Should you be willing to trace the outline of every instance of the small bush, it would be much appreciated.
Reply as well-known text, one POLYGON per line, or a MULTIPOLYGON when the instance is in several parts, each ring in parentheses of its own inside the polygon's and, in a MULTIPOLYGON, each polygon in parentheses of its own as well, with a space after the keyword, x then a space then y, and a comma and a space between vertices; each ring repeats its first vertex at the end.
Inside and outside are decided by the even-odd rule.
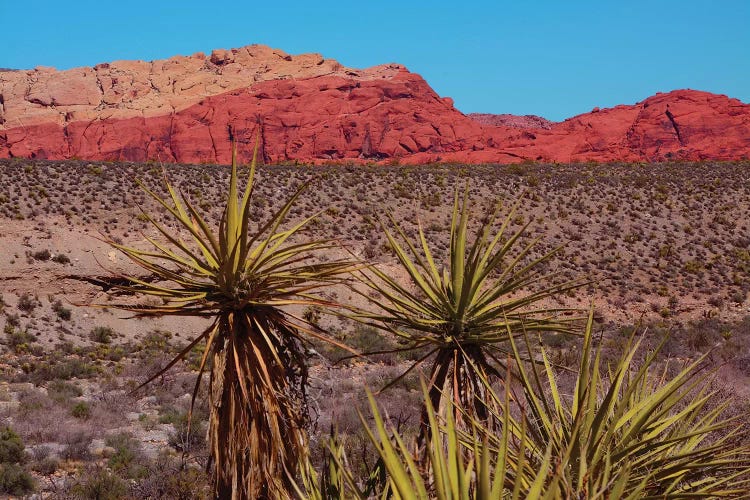
POLYGON ((70 259, 67 255, 60 253, 52 257, 52 262, 53 261, 60 264, 66 264, 70 263, 70 259))
POLYGON ((50 251, 48 249, 44 249, 44 250, 37 251, 32 254, 32 257, 36 260, 42 261, 46 261, 50 259, 52 255, 50 251))
POLYGON ((21 496, 33 490, 35 485, 32 477, 24 468, 17 464, 4 463, 0 465, 0 491, 15 496, 21 496))
POLYGON ((24 451, 25 447, 20 437, 9 427, 5 427, 0 433, 0 463, 22 463, 25 459, 24 451))
POLYGON ((9 328, 19 327, 20 325, 20 318, 18 314, 7 314, 6 317, 6 324, 5 329, 6 333, 8 332, 9 328))
POLYGON ((205 436, 206 434, 205 425, 194 413, 192 417, 189 432, 188 431, 188 423, 187 414, 182 414, 173 425, 175 430, 169 433, 168 440, 169 445, 178 451, 185 453, 195 452, 205 446, 205 436))
POLYGON ((83 393, 81 389, 75 384, 61 380, 53 380, 47 387, 47 392, 49 397, 55 401, 63 403, 68 401, 72 398, 81 396, 83 393))
POLYGON ((17 306, 19 310, 30 313, 39 305, 38 300, 27 293, 23 293, 19 298, 17 306))
POLYGON ((150 464, 148 474, 134 486, 134 498, 169 498, 189 500, 207 500, 211 498, 210 489, 210 479, 205 472, 197 468, 185 467, 183 463, 171 457, 167 454, 163 454, 154 462, 150 464))
POLYGON ((52 303, 52 308, 53 312, 55 312, 59 319, 67 321, 71 319, 72 313, 70 308, 65 308, 60 300, 57 300, 52 303))
POLYGON ((42 475, 49 475, 53 474, 58 470, 59 466, 59 461, 52 457, 46 457, 32 464, 31 467, 34 471, 42 475))
POLYGON ((36 337, 25 330, 17 330, 12 327, 5 330, 6 336, 6 343, 11 350, 16 353, 21 353, 29 351, 29 344, 36 342, 36 337))
POLYGON ((104 344, 110 343, 115 334, 114 330, 109 327, 105 327, 99 326, 92 329, 89 335, 89 337, 92 341, 104 344))
POLYGON ((66 439, 66 446, 60 456, 65 459, 79 460, 88 459, 90 455, 89 447, 91 443, 91 434, 82 431, 78 431, 68 435, 66 439))
POLYGON ((30 381, 38 384, 45 381, 49 381, 59 379, 64 380, 68 380, 72 378, 89 378, 101 372, 99 368, 87 360, 74 357, 58 360, 50 360, 39 365, 30 376, 30 381))
POLYGON ((71 492, 75 497, 87 499, 108 500, 115 500, 127 497, 128 489, 127 484, 121 478, 101 467, 89 468, 80 478, 78 483, 71 488, 71 492))
POLYGON ((106 445, 115 449, 115 453, 108 459, 108 467, 117 472, 124 475, 128 478, 134 479, 144 477, 147 471, 144 466, 138 463, 141 457, 140 443, 136 440, 128 433, 121 433, 107 437, 106 441, 106 445))
POLYGON ((89 418, 91 414, 91 409, 89 404, 85 402, 78 402, 72 407, 71 411, 71 415, 75 418, 85 420, 89 418))
POLYGON ((25 447, 20 437, 10 427, 5 427, 0 433, 0 491, 9 494, 19 496, 24 494, 34 489, 34 480, 22 466, 26 459, 26 456, 24 451, 25 447))

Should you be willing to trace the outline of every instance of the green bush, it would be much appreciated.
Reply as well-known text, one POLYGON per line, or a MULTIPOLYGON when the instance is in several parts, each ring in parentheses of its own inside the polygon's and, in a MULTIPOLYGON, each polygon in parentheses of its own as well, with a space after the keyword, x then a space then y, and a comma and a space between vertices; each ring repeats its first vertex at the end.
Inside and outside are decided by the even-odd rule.
POLYGON ((15 496, 21 496, 33 490, 35 485, 32 477, 24 468, 17 464, 4 463, 0 465, 0 491, 15 496))
POLYGON ((71 488, 71 493, 78 498, 97 500, 115 500, 127 498, 128 488, 126 482, 116 475, 103 468, 94 468, 88 470, 80 477, 79 482, 71 488))
POLYGON ((16 353, 21 353, 29 351, 29 344, 36 342, 36 337, 25 330, 22 330, 11 327, 9 329, 7 324, 5 331, 6 335, 6 343, 11 350, 16 353))
POLYGON ((100 369, 87 360, 73 357, 64 359, 52 359, 40 364, 32 374, 30 378, 32 382, 37 383, 59 379, 64 380, 68 380, 72 378, 88 378, 93 376, 100 372, 100 369))
POLYGON ((85 420, 89 418, 91 413, 91 409, 89 404, 85 402, 78 402, 72 407, 71 411, 71 415, 75 418, 85 420))
POLYGON ((78 386, 72 383, 61 380, 53 380, 48 384, 47 389, 48 396, 55 401, 60 402, 66 402, 72 398, 81 396, 83 392, 78 386))
POLYGON ((24 451, 25 447, 20 437, 9 427, 5 427, 0 433, 0 491, 13 495, 22 495, 34 489, 34 480, 22 466, 26 459, 24 451))
POLYGON ((106 438, 106 445, 115 449, 115 453, 108 459, 108 467, 113 470, 129 478, 135 479, 144 477, 147 472, 146 468, 142 465, 138 463, 141 457, 140 443, 128 433, 120 433, 106 438))
POLYGON ((52 457, 46 457, 32 464, 32 469, 36 472, 42 475, 50 475, 55 473, 59 467, 59 461, 52 457))
POLYGON ((206 433, 205 424, 194 412, 191 419, 189 426, 188 421, 187 414, 181 414, 173 424, 174 431, 169 433, 168 438, 168 443, 176 450, 185 453, 189 453, 201 449, 205 444, 205 437, 206 433))
POLYGON ((109 327, 105 327, 99 326, 92 329, 88 337, 94 342, 106 344, 110 343, 115 334, 114 330, 109 327))
POLYGON ((24 451, 25 447, 20 437, 9 427, 5 427, 0 433, 0 463, 21 463, 25 460, 24 451))
POLYGON ((67 321, 71 319, 72 313, 70 308, 65 308, 60 300, 57 300, 52 303, 52 308, 53 312, 55 312, 59 319, 67 321))

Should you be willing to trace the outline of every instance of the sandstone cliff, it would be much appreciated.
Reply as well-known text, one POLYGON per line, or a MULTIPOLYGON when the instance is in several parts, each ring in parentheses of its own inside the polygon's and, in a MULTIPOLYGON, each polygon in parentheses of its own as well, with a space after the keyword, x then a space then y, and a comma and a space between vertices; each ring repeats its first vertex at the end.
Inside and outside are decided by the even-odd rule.
POLYGON ((466 116, 453 107, 452 99, 439 97, 421 77, 398 64, 389 64, 362 70, 350 69, 317 54, 293 55, 261 45, 151 62, 119 61, 63 71, 45 68, 23 71, 0 71, 0 157, 81 158, 96 160, 154 160, 185 163, 229 163, 232 139, 248 146, 240 148, 247 157, 258 135, 264 161, 376 161, 394 158, 410 163, 441 161, 508 163, 529 160, 560 162, 583 161, 650 161, 668 159, 736 159, 750 157, 750 106, 725 96, 687 90, 658 94, 635 105, 598 110, 557 123, 530 116, 492 115, 466 116))

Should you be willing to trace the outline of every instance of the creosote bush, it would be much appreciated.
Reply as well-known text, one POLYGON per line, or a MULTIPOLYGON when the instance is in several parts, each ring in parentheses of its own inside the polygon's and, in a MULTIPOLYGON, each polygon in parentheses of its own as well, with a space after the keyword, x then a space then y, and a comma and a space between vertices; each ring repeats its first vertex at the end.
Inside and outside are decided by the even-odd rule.
POLYGON ((95 342, 105 344, 109 344, 112 340, 112 338, 116 335, 113 329, 109 327, 97 326, 92 329, 89 335, 90 339, 95 342))
POLYGON ((7 494, 18 496, 25 494, 33 490, 35 486, 33 478, 26 470, 23 465, 26 461, 25 447, 20 437, 10 427, 6 427, 0 431, 0 492, 7 494))

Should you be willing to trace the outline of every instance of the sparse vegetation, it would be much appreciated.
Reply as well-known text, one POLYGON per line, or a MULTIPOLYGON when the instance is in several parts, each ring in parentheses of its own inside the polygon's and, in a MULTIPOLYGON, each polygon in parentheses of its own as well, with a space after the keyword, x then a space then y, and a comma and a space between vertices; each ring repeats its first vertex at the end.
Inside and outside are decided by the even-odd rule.
MULTIPOLYGON (((531 262, 565 242, 565 249, 539 269, 558 285, 584 274, 593 284, 568 296, 550 298, 543 307, 584 307, 593 297, 599 320, 594 348, 601 347, 602 366, 610 366, 627 351, 632 331, 644 332, 635 367, 669 334, 668 340, 654 358, 653 367, 670 380, 686 364, 706 354, 705 363, 720 367, 721 383, 710 387, 719 392, 705 402, 704 415, 725 402, 724 414, 737 417, 737 431, 726 429, 708 436, 704 443, 726 442, 742 445, 747 400, 732 387, 750 372, 750 331, 748 324, 749 261, 750 180, 747 162, 698 164, 524 165, 518 167, 438 165, 427 167, 267 166, 259 169, 251 203, 251 229, 262 226, 304 182, 312 183, 288 212, 290 227, 320 209, 325 211, 291 240, 338 238, 357 256, 392 272, 396 257, 376 218, 386 205, 408 241, 419 243, 420 222, 436 263, 450 261, 450 204, 458 176, 471 179, 470 200, 510 200, 524 187, 529 189, 510 225, 513 234, 530 221, 522 246, 539 237, 524 262, 531 262), (643 314, 642 323, 629 325, 643 314)), ((130 296, 117 295, 96 312, 76 306, 104 288, 124 282, 104 278, 99 265, 119 268, 123 259, 96 252, 96 267, 78 242, 60 244, 54 239, 65 233, 86 242, 85 231, 100 229, 115 242, 129 245, 148 232, 149 219, 140 208, 173 231, 169 213, 154 211, 159 202, 137 190, 130 179, 139 178, 155 193, 169 197, 162 184, 162 170, 151 165, 13 160, 0 160, 5 175, 0 181, 0 222, 11 229, 0 243, 9 243, 3 271, 9 280, 0 300, 0 325, 4 330, 2 408, 28 447, 26 462, 12 469, 32 475, 41 494, 71 497, 85 484, 97 485, 95 462, 106 467, 100 485, 120 483, 117 495, 129 498, 210 498, 209 477, 202 472, 210 452, 200 444, 209 409, 199 409, 190 453, 183 455, 185 422, 196 374, 207 351, 201 342, 189 349, 185 359, 154 379, 148 391, 130 392, 191 343, 184 328, 146 318, 122 322, 110 306, 119 300, 130 303, 130 296), (15 227, 35 228, 29 241, 7 239, 15 227), (113 328, 108 344, 88 336, 96 326, 113 328), (120 453, 113 437, 126 428, 134 439, 120 453), (75 418, 72 408, 86 402, 89 418, 75 418)), ((347 452, 350 472, 361 488, 378 455, 377 446, 362 428, 356 410, 367 406, 362 387, 382 388, 428 351, 392 352, 334 362, 348 353, 316 341, 303 352, 311 368, 308 393, 314 425, 310 435, 311 468, 335 472, 335 460, 324 453, 327 429, 336 426, 339 449, 347 452)), ((229 168, 185 166, 168 170, 177 190, 190 196, 211 228, 219 224, 229 168)), ((376 398, 389 436, 393 428, 409 445, 419 432, 420 376, 417 368, 376 398)), ((322 315, 316 306, 297 314, 358 351, 385 351, 407 347, 385 332, 322 315)), ((575 335, 541 335, 562 393, 574 395, 571 370, 580 367, 581 342, 575 335)), ((364 298, 340 288, 324 298, 363 306, 364 298)), ((439 436, 445 437, 447 422, 438 415, 439 436)), ((166 303, 157 297, 142 304, 159 308, 166 303)), ((458 425, 459 438, 470 439, 464 424, 458 425)), ((469 220, 471 234, 485 221, 469 220)), ((431 476, 422 476, 427 488, 436 487, 431 476)))
POLYGON ((113 329, 109 327, 97 326, 90 331, 89 337, 92 341, 103 344, 109 344, 116 335, 113 329))
POLYGON ((7 494, 19 496, 28 493, 34 489, 34 483, 33 479, 23 465, 26 461, 26 456, 24 450, 25 447, 20 437, 10 427, 6 427, 0 431, 0 492, 7 494))

